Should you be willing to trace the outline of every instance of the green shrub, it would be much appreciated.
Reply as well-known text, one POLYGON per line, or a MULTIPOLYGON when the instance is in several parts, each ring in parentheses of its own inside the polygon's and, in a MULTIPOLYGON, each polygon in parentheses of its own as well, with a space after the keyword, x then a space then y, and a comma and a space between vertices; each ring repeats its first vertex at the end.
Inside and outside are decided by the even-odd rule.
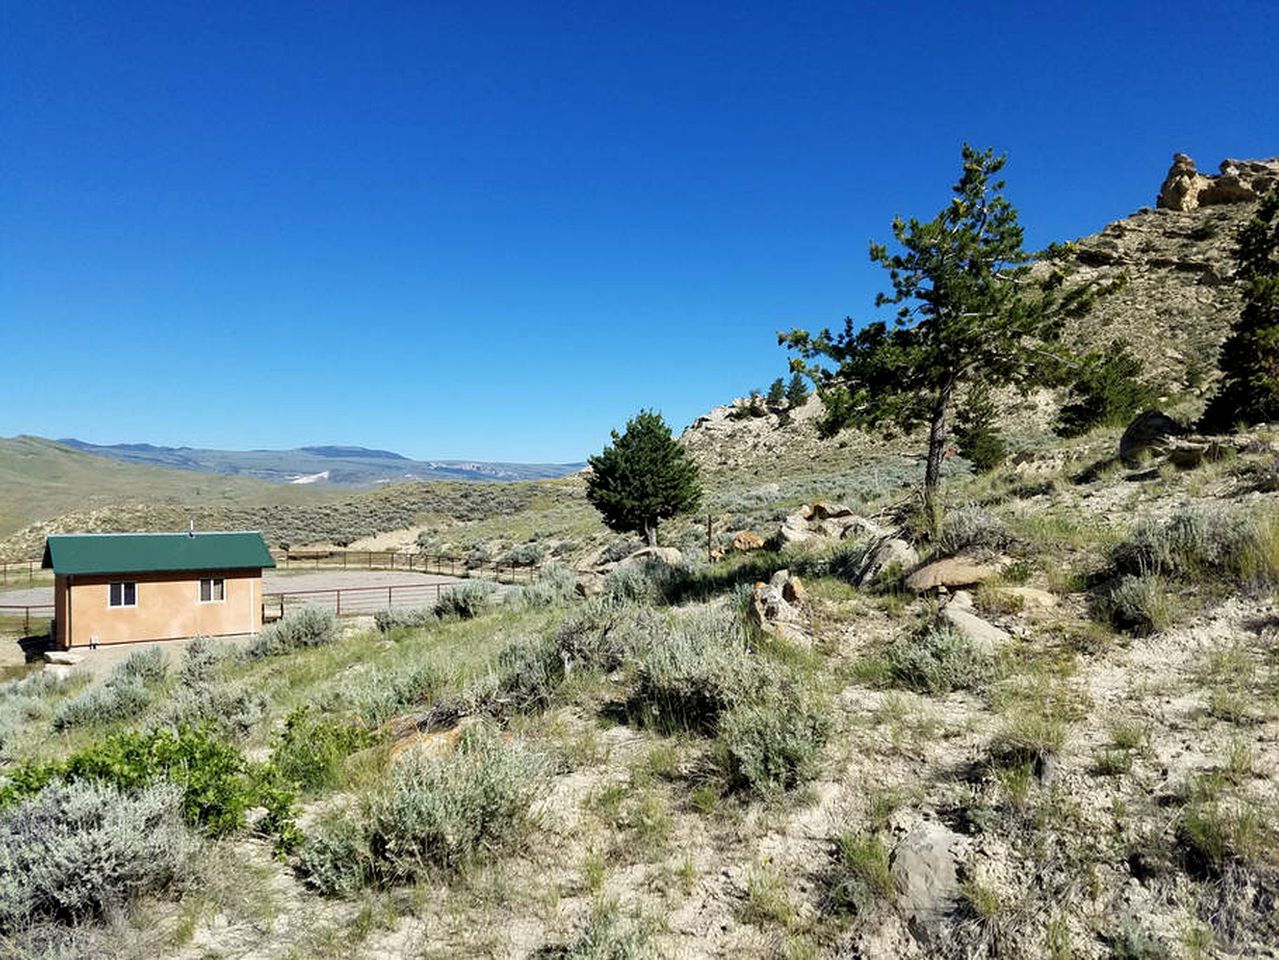
POLYGON ((1170 587, 1161 577, 1153 575, 1127 575, 1112 584, 1102 597, 1098 605, 1101 618, 1107 620, 1119 629, 1142 635, 1152 634, 1167 628, 1175 621, 1175 607, 1170 594, 1170 587))
POLYGON ((427 757, 416 751, 402 755, 392 769, 390 782, 363 797, 355 811, 343 811, 324 821, 299 851, 298 868, 308 884, 326 895, 350 893, 367 886, 387 887, 414 881, 434 868, 453 870, 516 839, 528 824, 531 806, 543 786, 541 760, 519 746, 505 744, 494 732, 475 726, 463 732, 454 751, 441 757, 427 757))
POLYGON ((760 794, 789 789, 816 776, 818 758, 830 732, 830 717, 823 708, 792 693, 738 706, 724 713, 719 720, 717 740, 719 755, 728 783, 760 794))
POLYGON ((376 739, 371 731, 361 724, 346 722, 305 707, 290 714, 272 752, 272 762, 283 780, 296 786, 303 793, 314 794, 340 785, 343 765, 347 757, 372 745, 376 739))
POLYGON ((232 649, 224 642, 206 636, 198 636, 188 642, 184 651, 183 660, 179 672, 179 680, 185 684, 192 685, 209 681, 217 675, 223 662, 230 656, 232 649))
POLYGON ((545 558, 545 549, 541 544, 530 542, 510 548, 500 559, 501 563, 514 565, 531 566, 539 563, 545 558))
POLYGON ((62 761, 46 762, 28 761, 7 772, 9 778, 0 788, 0 809, 23 800, 55 781, 103 783, 125 791, 137 790, 167 779, 182 788, 182 812, 188 822, 217 837, 243 828, 248 808, 264 806, 268 813, 263 828, 275 832, 281 845, 290 842, 293 830, 291 794, 280 788, 272 768, 249 763, 239 750, 205 730, 186 727, 176 730, 131 731, 108 736, 62 761))
POLYGON ((847 831, 838 836, 835 841, 835 862, 828 884, 827 900, 831 909, 836 913, 861 914, 876 902, 891 897, 896 890, 890 870, 888 852, 878 835, 847 831))
POLYGON ((199 844, 181 821, 181 788, 161 782, 128 794, 106 783, 52 783, 0 811, 0 930, 14 931, 39 920, 77 921, 101 916, 109 911, 128 906, 138 895, 163 893, 191 879, 199 844))
POLYGON ((645 960, 656 955, 649 932, 640 924, 623 924, 616 902, 609 901, 597 906, 592 912, 583 928, 569 944, 544 948, 535 955, 542 960, 645 960))
POLYGON ((175 689, 158 714, 157 722, 174 728, 210 726, 221 736, 235 740, 246 739, 267 714, 266 699, 243 683, 185 683, 175 689))
POLYGON ((471 581, 457 586, 441 596, 434 606, 433 612, 441 620, 451 619, 460 620, 472 619, 486 612, 492 604, 494 589, 491 584, 475 581, 471 581))
POLYGON ((314 606, 306 606, 264 629, 244 651, 246 659, 257 659, 285 654, 297 649, 331 644, 340 637, 340 627, 337 617, 332 611, 314 606))
POLYGON ((953 555, 967 550, 982 549, 999 551, 1007 548, 1013 542, 1013 536, 1005 523, 997 517, 978 507, 969 506, 951 511, 945 515, 935 545, 937 555, 953 555))
POLYGON ((1101 426, 1124 426, 1158 401, 1157 391, 1141 379, 1144 367, 1123 344, 1116 342, 1105 352, 1092 355, 1086 359, 1071 387, 1069 400, 1060 411, 1055 431, 1066 437, 1079 436, 1101 426))
POLYGON ((528 610, 544 608, 571 600, 575 596, 577 578, 573 571, 563 564, 555 563, 543 567, 539 572, 536 580, 518 589, 512 601, 522 608, 528 610))
POLYGON ((759 697, 767 681, 747 641, 740 619, 730 610, 707 610, 666 623, 637 650, 635 705, 646 719, 662 728, 712 732, 722 712, 759 697))
POLYGON ((101 685, 91 687, 80 694, 59 704, 53 715, 52 722, 54 730, 61 731, 69 728, 97 723, 107 723, 135 717, 142 713, 151 703, 151 695, 140 679, 133 677, 127 679, 113 675, 101 685))
POLYGON ((556 653, 567 671, 580 667, 610 673, 621 667, 645 638, 664 628, 657 613, 647 608, 622 605, 603 599, 593 599, 574 611, 559 624, 553 638, 556 653))
POLYGON ((1171 956, 1169 950, 1149 933, 1143 929, 1137 921, 1130 917, 1124 920, 1118 930, 1107 938, 1111 960, 1168 960, 1171 956))
POLYGON ((52 710, 49 698, 69 691, 84 680, 83 675, 61 679, 51 672, 42 670, 21 678, 0 683, 0 751, 4 750, 15 740, 30 729, 34 722, 46 718, 52 710))
POLYGON ((367 665, 358 665, 341 675, 339 697, 341 701, 351 706, 362 723, 370 727, 380 726, 414 705, 431 701, 445 685, 445 679, 438 667, 431 663, 407 662, 373 668, 367 665))
POLYGON ((158 645, 150 645, 131 652, 128 657, 113 669, 110 679, 125 681, 135 680, 144 684, 154 684, 162 682, 167 677, 168 665, 166 651, 158 645))
POLYGON ((885 658, 890 680, 896 684, 919 692, 937 695, 981 686, 990 675, 992 666, 990 657, 980 652, 966 635, 946 625, 934 623, 923 630, 897 637, 886 649, 885 658))
POLYGON ((397 629, 423 628, 438 623, 438 618, 433 608, 386 608, 375 612, 374 617, 375 625, 379 632, 387 633, 397 629))
POLYGON ((608 599, 622 603, 657 604, 665 602, 687 578, 687 571, 651 557, 646 557, 640 562, 628 562, 614 569, 605 577, 605 595, 608 599))
POLYGON ((491 716, 508 716, 512 714, 537 712, 548 708, 565 675, 565 665, 552 644, 538 639, 520 638, 502 648, 489 672, 471 685, 464 695, 471 708, 491 716))
POLYGON ((1214 505, 1210 507, 1184 508, 1165 520, 1151 519, 1140 522, 1131 536, 1111 549, 1111 564, 1115 573, 1137 575, 1156 574, 1174 578, 1222 580, 1241 583, 1273 583, 1279 579, 1279 525, 1272 517, 1259 515, 1256 511, 1234 510, 1214 505))
POLYGON ((635 538, 624 538, 615 540, 608 544, 602 552, 600 558, 601 563, 616 563, 624 559, 643 547, 643 542, 635 538))

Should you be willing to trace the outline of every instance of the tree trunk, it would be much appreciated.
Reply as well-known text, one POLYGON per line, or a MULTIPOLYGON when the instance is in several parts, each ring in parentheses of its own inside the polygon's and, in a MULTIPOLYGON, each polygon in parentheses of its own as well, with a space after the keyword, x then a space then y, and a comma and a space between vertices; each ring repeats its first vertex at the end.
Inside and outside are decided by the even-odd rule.
POLYGON ((654 547, 658 546, 657 535, 657 520, 644 520, 644 534, 647 546, 654 547))
POLYGON ((941 519, 938 495, 947 434, 946 416, 953 387, 947 384, 939 393, 931 417, 924 489, 924 499, 925 521, 931 535, 936 536, 939 531, 941 519))

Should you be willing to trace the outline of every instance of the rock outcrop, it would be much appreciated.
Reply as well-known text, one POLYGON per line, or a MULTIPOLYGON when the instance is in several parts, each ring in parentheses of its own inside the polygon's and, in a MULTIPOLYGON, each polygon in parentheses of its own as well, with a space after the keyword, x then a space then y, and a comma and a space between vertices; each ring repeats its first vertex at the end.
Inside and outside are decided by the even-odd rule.
POLYGON ((806 616, 801 608, 807 596, 801 580, 784 569, 776 572, 768 583, 758 582, 754 585, 751 604, 748 613, 753 624, 765 635, 795 642, 806 642, 809 638, 806 616))
POLYGON ((942 941, 958 901, 960 890, 958 854, 963 838, 940 823, 924 821, 914 826, 897 844, 892 853, 890 868, 897 889, 896 906, 906 919, 912 934, 925 946, 936 945, 942 941))
POLYGON ((1193 160, 1185 154, 1177 153, 1158 194, 1157 207, 1186 213, 1204 206, 1252 202, 1279 184, 1279 158, 1257 161, 1224 160, 1220 165, 1218 175, 1209 175, 1198 172, 1193 160))

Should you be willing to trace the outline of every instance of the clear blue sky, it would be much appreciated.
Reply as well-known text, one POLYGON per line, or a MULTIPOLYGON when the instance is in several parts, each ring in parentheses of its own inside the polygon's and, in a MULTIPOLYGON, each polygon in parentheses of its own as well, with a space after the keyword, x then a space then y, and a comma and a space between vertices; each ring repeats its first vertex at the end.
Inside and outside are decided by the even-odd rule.
POLYGON ((1088 233, 1152 200, 1174 150, 1188 151, 1207 170, 1225 157, 1279 154, 1279 4, 1261 3, 932 4, 840 3, 114 3, 11 2, 0 13, 0 432, 240 448, 339 442, 388 447, 410 455, 522 460, 580 460, 639 407, 657 406, 678 430, 700 413, 784 372, 775 331, 866 316, 882 275, 865 257, 869 239, 886 239, 893 214, 931 215, 946 199, 963 139, 1009 152, 1008 190, 1035 245, 1088 233))

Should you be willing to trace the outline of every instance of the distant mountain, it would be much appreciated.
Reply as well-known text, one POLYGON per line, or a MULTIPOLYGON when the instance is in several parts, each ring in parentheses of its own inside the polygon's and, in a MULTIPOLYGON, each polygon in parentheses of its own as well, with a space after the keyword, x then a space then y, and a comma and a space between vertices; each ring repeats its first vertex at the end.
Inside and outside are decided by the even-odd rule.
POLYGON ((511 481, 554 478, 574 473, 585 464, 532 464, 467 461, 415 461, 391 451, 339 445, 312 446, 289 450, 255 450, 239 451, 159 446, 147 443, 100 445, 74 439, 63 439, 56 442, 83 452, 133 464, 160 466, 217 475, 249 477, 274 483, 283 483, 362 487, 421 480, 511 481))

